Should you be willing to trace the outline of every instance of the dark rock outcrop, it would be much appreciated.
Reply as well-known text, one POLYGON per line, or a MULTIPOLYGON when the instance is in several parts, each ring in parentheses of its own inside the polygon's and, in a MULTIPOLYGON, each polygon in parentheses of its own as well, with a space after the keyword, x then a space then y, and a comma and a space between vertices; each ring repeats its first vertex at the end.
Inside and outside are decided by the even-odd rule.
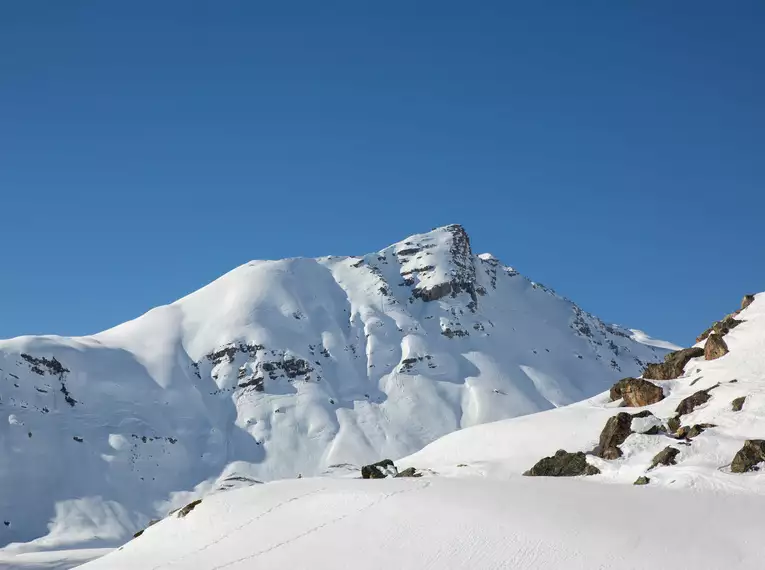
POLYGON ((709 335, 705 344, 704 351, 705 360, 714 360, 723 356, 729 352, 727 345, 721 335, 716 333, 709 335))
POLYGON ((157 523, 160 522, 158 519, 151 519, 147 527, 136 532, 133 536, 133 538, 137 538, 141 536, 145 531, 147 529, 157 523))
MULTIPOLYGON (((453 271, 449 281, 434 284, 427 287, 421 287, 419 283, 415 285, 414 279, 409 276, 405 276, 405 282, 410 286, 414 285, 413 292, 413 297, 428 302, 437 300, 447 296, 455 297, 462 292, 469 294, 471 298, 470 308, 474 312, 478 303, 475 286, 476 276, 473 256, 468 235, 462 226, 455 224, 443 228, 451 234, 450 252, 453 271)), ((419 252, 421 248, 410 248, 397 251, 396 254, 402 262, 419 252)), ((421 276, 427 274, 433 270, 432 266, 415 267, 410 271, 421 276)))
POLYGON ((656 363, 647 365, 643 373, 644 379, 663 380, 668 380, 677 378, 681 376, 687 363, 693 358, 699 357, 704 355, 704 349, 694 347, 672 352, 666 355, 663 363, 656 363))
POLYGON ((667 425, 668 431, 672 434, 676 433, 680 429, 681 425, 681 421, 679 417, 672 417, 667 420, 667 425))
POLYGON ((664 426, 658 425, 654 425, 650 427, 645 431, 641 432, 639 432, 643 435, 658 435, 664 433, 666 433, 666 428, 665 430, 664 426))
POLYGON ((380 479, 385 478, 390 475, 396 475, 397 471, 393 461, 389 459, 385 459, 376 463, 363 466, 361 470, 362 479, 380 479))
POLYGON ((622 453, 618 446, 621 445, 632 432, 631 428, 632 416, 624 411, 618 414, 609 418, 600 435, 599 443, 593 454, 605 459, 614 459, 621 457, 622 453))
POLYGON ((636 485, 646 485, 650 482, 650 478, 646 476, 639 476, 633 484, 636 485))
POLYGON ((676 456, 681 452, 678 449, 668 446, 657 454, 653 459, 651 464, 650 469, 652 469, 660 465, 668 466, 676 464, 676 456))
POLYGON ((716 427, 715 424, 707 423, 703 423, 701 424, 695 424, 691 426, 683 426, 678 429, 676 433, 677 437, 685 439, 691 439, 699 435, 704 431, 709 428, 716 427))
POLYGON ((748 294, 744 296, 744 297, 741 304, 741 309, 739 310, 743 310, 747 308, 755 299, 755 295, 751 294, 748 294))
POLYGON ((723 319, 714 323, 713 325, 696 338, 696 342, 701 342, 707 338, 712 334, 716 334, 723 336, 742 323, 743 321, 736 319, 737 312, 732 314, 728 315, 723 319))
POLYGON ((679 415, 684 415, 692 412, 697 407, 707 402, 711 397, 710 392, 714 387, 699 391, 682 400, 676 409, 676 413, 679 415))
POLYGON ((651 411, 647 410, 643 410, 643 411, 631 415, 632 419, 637 418, 645 418, 654 416, 654 415, 651 411))
POLYGON ((741 411, 745 402, 746 398, 746 396, 742 396, 734 399, 731 404, 732 407, 732 411, 741 411))
POLYGON ((554 477, 567 476, 594 475, 601 472, 594 466, 587 463, 586 456, 583 452, 570 453, 564 450, 558 450, 554 456, 546 457, 537 462, 532 468, 524 473, 525 476, 550 476, 554 477))
POLYGON ((765 440, 747 440, 742 448, 736 454, 731 465, 731 471, 734 473, 742 473, 757 470, 757 465, 765 460, 765 440))
POLYGON ((193 501, 177 511, 177 517, 182 518, 188 515, 193 509, 203 501, 200 499, 196 499, 198 500, 193 501))
POLYGON ((396 477, 421 477, 422 473, 417 472, 415 468, 414 467, 410 467, 401 471, 396 474, 396 477))
POLYGON ((641 407, 653 404, 661 401, 664 397, 662 388, 646 380, 633 378, 624 378, 616 383, 610 390, 610 397, 612 402, 622 397, 624 406, 629 407, 641 407))

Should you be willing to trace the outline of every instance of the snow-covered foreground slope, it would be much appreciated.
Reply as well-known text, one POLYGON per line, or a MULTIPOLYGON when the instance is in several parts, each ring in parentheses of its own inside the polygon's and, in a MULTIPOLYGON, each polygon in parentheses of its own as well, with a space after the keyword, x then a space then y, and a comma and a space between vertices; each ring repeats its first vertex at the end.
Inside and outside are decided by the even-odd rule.
POLYGON ((693 493, 677 493, 666 490, 596 485, 582 480, 548 480, 517 478, 506 482, 435 477, 418 479, 355 480, 319 479, 284 481, 231 491, 208 497, 184 518, 169 516, 117 551, 83 566, 83 570, 241 570, 257 568, 341 569, 348 568, 418 570, 474 569, 551 570, 654 570, 658 568, 705 570, 762 568, 761 522, 765 498, 693 493))
POLYGON ((0 545, 42 538, 12 551, 118 544, 170 509, 215 488, 338 470, 336 466, 404 456, 454 430, 569 404, 599 392, 624 375, 639 373, 645 363, 662 358, 667 346, 639 332, 608 325, 487 255, 475 256, 461 226, 450 226, 419 235, 367 256, 251 262, 236 269, 201 290, 108 331, 88 337, 22 337, 0 342, 0 527, 0 545))

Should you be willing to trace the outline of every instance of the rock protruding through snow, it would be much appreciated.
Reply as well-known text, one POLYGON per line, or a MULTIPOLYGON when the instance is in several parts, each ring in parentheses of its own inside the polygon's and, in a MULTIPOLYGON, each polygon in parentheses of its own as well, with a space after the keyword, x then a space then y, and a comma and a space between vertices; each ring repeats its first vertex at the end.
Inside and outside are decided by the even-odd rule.
POLYGON ((662 388, 653 383, 643 379, 631 378, 623 378, 613 386, 610 391, 610 397, 612 401, 623 399, 623 405, 627 407, 642 407, 656 403, 662 400, 664 397, 662 388))
POLYGON ((683 374, 685 366, 692 359, 704 356, 704 348, 693 347, 669 353, 665 357, 663 363, 656 363, 647 365, 643 373, 643 378, 647 379, 662 380, 669 380, 678 378, 683 374))
POLYGON ((366 465, 361 468, 361 475, 363 479, 383 479, 389 477, 394 477, 398 475, 398 471, 392 460, 388 459, 385 459, 373 464, 366 465))
POLYGON ((600 435, 599 442, 594 454, 606 459, 615 459, 622 456, 622 452, 619 447, 627 438, 632 432, 631 427, 633 416, 625 412, 621 412, 608 419, 600 435))
POLYGON ((758 439, 754 440, 747 440, 742 448, 736 454, 731 464, 731 471, 734 473, 743 473, 755 470, 760 463, 765 462, 765 440, 758 439))
POLYGON ((538 476, 565 477, 587 475, 597 475, 601 470, 587 462, 585 453, 581 452, 570 453, 564 450, 559 450, 552 456, 543 458, 539 461, 530 469, 523 474, 526 476, 538 476))
POLYGON ((705 360, 715 360, 723 356, 729 352, 728 347, 721 334, 714 333, 709 335, 705 343, 704 352, 705 360))

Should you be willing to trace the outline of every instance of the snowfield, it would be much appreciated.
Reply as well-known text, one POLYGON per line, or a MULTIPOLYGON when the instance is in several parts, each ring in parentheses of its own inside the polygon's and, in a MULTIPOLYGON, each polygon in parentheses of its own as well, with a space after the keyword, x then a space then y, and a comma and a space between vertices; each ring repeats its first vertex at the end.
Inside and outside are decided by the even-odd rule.
POLYGON ((173 569, 209 570, 282 567, 324 569, 352 567, 418 569, 633 570, 663 568, 705 570, 762 568, 761 514, 765 508, 765 477, 755 466, 749 473, 731 473, 730 464, 747 439, 765 437, 765 294, 735 317, 743 322, 723 337, 731 352, 713 360, 691 359, 678 379, 654 382, 664 388, 665 399, 644 408, 624 408, 604 394, 567 407, 465 429, 446 436, 398 463, 399 468, 413 466, 423 474, 421 478, 360 480, 356 477, 289 480, 212 493, 183 516, 173 513, 118 550, 83 566, 84 570, 173 569), (631 421, 634 432, 619 445, 623 456, 610 460, 587 456, 602 472, 598 475, 564 478, 522 476, 541 457, 563 447, 570 451, 592 450, 608 417, 624 412, 641 415, 631 421), (645 434, 651 427, 661 425, 675 417, 683 425, 708 424, 703 432, 685 439, 660 430, 645 434), (675 464, 649 466, 654 455, 668 445, 680 450, 675 464), (689 396, 709 389, 710 398, 678 416, 674 410, 689 396), (632 484, 639 475, 651 478, 644 487, 632 484))
MULTIPOLYGON (((461 226, 449 226, 418 235, 366 256, 249 262, 189 296, 104 332, 78 339, 53 336, 21 337, 0 342, 0 544, 0 566, 70 568, 73 559, 56 562, 62 551, 78 551, 73 557, 122 544, 150 522, 200 496, 282 478, 357 475, 359 466, 385 457, 402 458, 456 430, 566 406, 602 392, 622 376, 634 375, 675 347, 638 331, 606 324, 540 284, 534 283, 488 254, 475 255, 461 226)), ((473 442, 463 453, 475 453, 486 444, 473 442)), ((594 436, 582 426, 582 439, 594 436)), ((523 459, 536 460, 534 449, 523 459)), ((512 471, 508 463, 497 472, 512 471)))
POLYGON ((276 482, 208 497, 184 518, 171 517, 147 529, 144 534, 106 557, 82 566, 83 570, 241 570, 259 568, 337 569, 359 567, 374 569, 429 570, 463 569, 564 570, 654 570, 658 568, 705 570, 762 569, 761 526, 765 497, 672 492, 664 489, 598 485, 585 480, 543 480, 517 477, 508 481, 442 478, 365 480, 309 479, 276 482))

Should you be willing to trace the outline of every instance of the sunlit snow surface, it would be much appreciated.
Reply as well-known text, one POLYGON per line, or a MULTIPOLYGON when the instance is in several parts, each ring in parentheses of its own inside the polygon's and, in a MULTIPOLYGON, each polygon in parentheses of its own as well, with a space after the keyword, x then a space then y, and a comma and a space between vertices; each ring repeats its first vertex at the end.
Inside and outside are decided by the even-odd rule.
POLYGON ((662 383, 668 398, 648 408, 660 419, 671 417, 680 400, 693 392, 715 386, 710 400, 682 418, 683 424, 716 423, 686 445, 666 436, 631 435, 621 447, 624 457, 613 461, 592 460, 602 471, 601 475, 564 479, 522 477, 521 473, 539 459, 561 447, 574 451, 591 449, 607 418, 621 410, 604 395, 568 407, 465 429, 444 437, 398 464, 423 469, 423 478, 374 480, 316 478, 276 482, 210 495, 184 519, 172 515, 120 549, 83 567, 87 570, 153 569, 243 570, 250 568, 343 568, 398 569, 651 570, 658 568, 705 570, 762 568, 762 513, 765 508, 765 476, 759 473, 731 474, 728 466, 745 439, 765 436, 765 294, 738 317, 746 321, 725 337, 731 352, 717 361, 692 360, 680 379, 662 383), (669 444, 682 449, 675 465, 648 470, 652 455, 669 444), (731 410, 731 400, 744 395, 747 399, 741 412, 731 410), (632 486, 636 477, 646 474, 652 479, 648 486, 632 486))
POLYGON ((662 358, 667 346, 630 330, 605 324, 540 284, 533 283, 489 255, 474 256, 462 228, 451 226, 414 236, 369 256, 251 262, 234 270, 195 293, 100 334, 82 338, 22 337, 0 342, 0 468, 0 521, 0 545, 12 543, 1 556, 27 551, 26 558, 44 556, 40 551, 115 546, 171 509, 212 491, 287 477, 347 474, 357 465, 384 457, 401 458, 455 430, 570 404, 603 391, 621 377, 639 374, 644 364, 662 358))

